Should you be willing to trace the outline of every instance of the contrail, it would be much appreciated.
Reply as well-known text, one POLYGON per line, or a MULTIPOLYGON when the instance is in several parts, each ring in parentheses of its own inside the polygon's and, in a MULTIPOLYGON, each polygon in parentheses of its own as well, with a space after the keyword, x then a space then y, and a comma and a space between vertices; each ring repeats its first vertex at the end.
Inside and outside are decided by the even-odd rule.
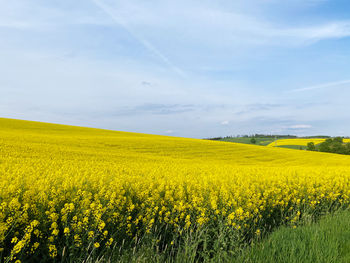
POLYGON ((185 77, 186 75, 183 70, 182 70, 176 66, 164 55, 155 47, 148 41, 140 36, 131 29, 128 25, 121 17, 117 17, 113 11, 106 5, 99 0, 92 0, 92 2, 113 19, 115 23, 119 24, 120 25, 126 30, 138 41, 147 49, 152 53, 159 58, 168 66, 175 72, 182 77, 185 77))
POLYGON ((290 90, 289 92, 299 92, 313 90, 327 88, 334 87, 346 84, 350 84, 350 80, 343 80, 341 81, 325 83, 313 86, 306 87, 297 89, 290 90))

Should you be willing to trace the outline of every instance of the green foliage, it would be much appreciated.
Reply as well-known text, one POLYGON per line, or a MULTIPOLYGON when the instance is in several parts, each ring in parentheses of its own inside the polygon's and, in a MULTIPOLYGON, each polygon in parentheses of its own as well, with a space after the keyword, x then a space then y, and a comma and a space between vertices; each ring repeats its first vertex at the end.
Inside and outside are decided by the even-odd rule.
POLYGON ((343 138, 341 137, 335 137, 334 139, 330 138, 326 139, 323 143, 319 144, 319 146, 318 148, 320 152, 324 152, 333 153, 350 155, 350 143, 343 144, 343 138))
POLYGON ((253 136, 253 139, 252 137, 250 141, 252 144, 256 144, 256 140, 253 136))
POLYGON ((307 144, 307 150, 311 151, 315 151, 316 149, 314 142, 310 142, 308 143, 307 144))
POLYGON ((342 143, 343 143, 343 138, 341 137, 335 137, 334 139, 333 137, 333 142, 342 143))

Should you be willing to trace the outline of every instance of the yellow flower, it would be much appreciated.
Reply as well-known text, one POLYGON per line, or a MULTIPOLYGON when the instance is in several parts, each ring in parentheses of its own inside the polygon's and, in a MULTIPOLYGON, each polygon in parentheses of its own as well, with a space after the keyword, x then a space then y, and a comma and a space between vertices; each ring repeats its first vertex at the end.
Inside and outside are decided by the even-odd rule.
POLYGON ((98 229, 99 227, 99 231, 102 231, 104 228, 106 224, 103 222, 100 223, 98 229))
POLYGON ((34 232, 35 235, 38 236, 40 235, 40 231, 37 229, 35 229, 34 232))
POLYGON ((88 233, 88 237, 89 239, 93 237, 94 235, 94 231, 89 231, 88 233))
POLYGON ((49 245, 49 251, 50 257, 55 258, 57 255, 57 250, 55 245, 49 245))
POLYGON ((108 238, 110 239, 106 242, 106 246, 109 247, 110 247, 114 240, 113 238, 108 238))
POLYGON ((70 231, 71 230, 67 227, 64 228, 64 233, 65 235, 69 235, 70 231))

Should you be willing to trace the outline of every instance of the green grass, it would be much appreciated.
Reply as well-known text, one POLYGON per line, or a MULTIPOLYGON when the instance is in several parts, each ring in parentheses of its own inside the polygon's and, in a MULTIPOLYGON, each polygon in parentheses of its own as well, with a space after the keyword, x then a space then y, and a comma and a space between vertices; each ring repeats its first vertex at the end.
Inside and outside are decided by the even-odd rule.
POLYGON ((294 149, 301 150, 306 150, 307 148, 307 146, 295 145, 280 145, 282 146, 277 146, 275 147, 284 148, 294 149))
POLYGON ((244 262, 249 263, 262 262, 266 263, 273 262, 294 263, 301 262, 305 263, 332 262, 350 262, 350 211, 342 211, 332 215, 328 215, 316 223, 310 223, 306 225, 298 227, 294 229, 287 227, 282 227, 274 232, 264 240, 252 245, 252 247, 245 250, 240 258, 235 262, 244 262))

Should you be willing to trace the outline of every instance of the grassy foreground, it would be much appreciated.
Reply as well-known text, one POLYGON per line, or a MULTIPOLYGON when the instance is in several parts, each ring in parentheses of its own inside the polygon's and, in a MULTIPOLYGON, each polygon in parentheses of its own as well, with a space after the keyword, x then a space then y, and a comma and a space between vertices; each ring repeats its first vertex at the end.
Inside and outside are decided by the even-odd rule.
MULTIPOLYGON (((317 222, 304 222, 304 224, 295 228, 283 226, 274 231, 265 238, 261 240, 257 240, 250 246, 243 248, 231 244, 232 251, 228 251, 218 248, 211 257, 205 257, 200 260, 205 262, 242 263, 325 263, 333 262, 342 263, 350 262, 350 221, 350 211, 346 210, 325 216, 317 222)), ((164 262, 198 262, 198 251, 201 237, 193 235, 194 239, 189 241, 175 251, 173 248, 174 257, 170 258, 165 254, 160 251, 156 252, 155 247, 143 245, 136 249, 130 250, 122 255, 117 252, 112 256, 108 258, 99 257, 86 262, 155 262, 159 263, 164 262)))
MULTIPOLYGON (((280 227, 265 238, 261 240, 256 240, 253 244, 242 249, 237 247, 235 251, 227 252, 219 248, 212 257, 205 260, 206 262, 241 263, 325 263, 333 262, 336 263, 345 263, 350 262, 350 211, 346 210, 325 216, 317 222, 304 222, 304 224, 295 228, 284 226, 280 227)), ((161 253, 156 253, 149 247, 141 247, 121 257, 110 258, 110 260, 101 260, 101 262, 142 262, 196 262, 196 251, 198 243, 192 242, 187 244, 187 250, 185 246, 178 250, 175 258, 169 258, 165 255, 161 253)))
POLYGON ((315 223, 310 223, 293 229, 288 227, 282 227, 274 232, 266 239, 253 245, 252 247, 245 250, 237 262, 255 263, 256 262, 273 263, 277 262, 286 263, 297 263, 301 262, 308 263, 350 262, 350 211, 341 211, 333 215, 329 215, 315 223))

